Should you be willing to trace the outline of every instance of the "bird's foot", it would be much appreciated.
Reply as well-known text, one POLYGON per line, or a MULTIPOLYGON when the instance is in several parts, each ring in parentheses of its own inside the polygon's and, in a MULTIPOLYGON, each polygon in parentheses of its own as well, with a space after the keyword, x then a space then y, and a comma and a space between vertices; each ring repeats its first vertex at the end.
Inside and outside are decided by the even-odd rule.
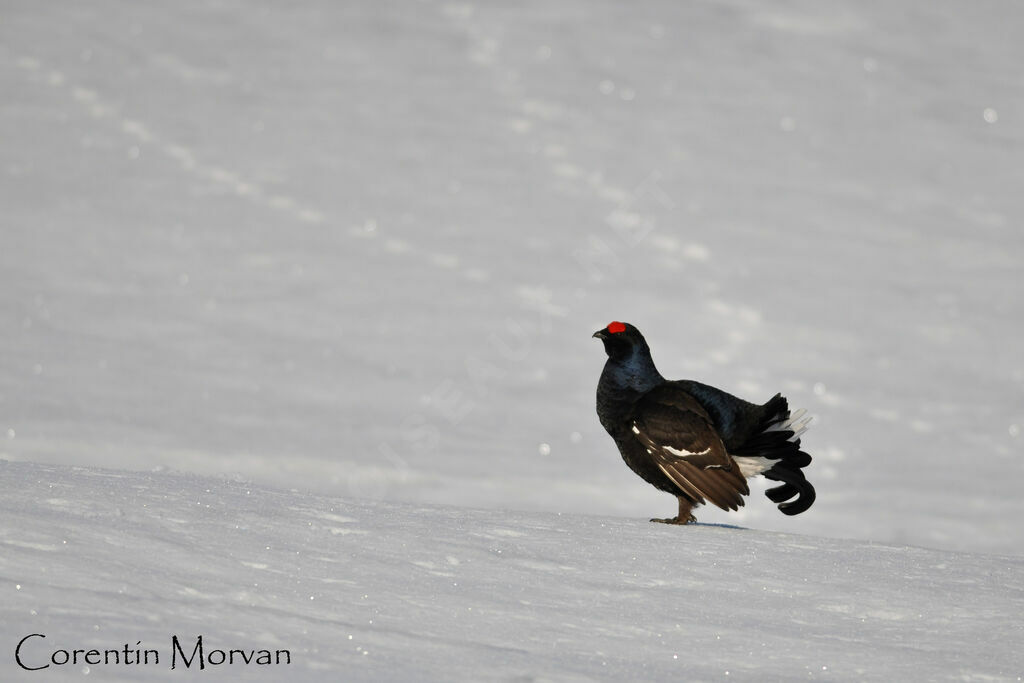
POLYGON ((684 518, 679 517, 669 518, 654 518, 650 519, 650 522, 667 524, 678 525, 684 525, 698 522, 697 521, 694 515, 690 515, 684 518))
POLYGON ((683 525, 697 522, 696 518, 690 513, 694 506, 694 502, 684 497, 679 497, 678 500, 679 505, 678 514, 675 518, 668 518, 662 519, 656 518, 649 520, 652 522, 677 525, 683 525))

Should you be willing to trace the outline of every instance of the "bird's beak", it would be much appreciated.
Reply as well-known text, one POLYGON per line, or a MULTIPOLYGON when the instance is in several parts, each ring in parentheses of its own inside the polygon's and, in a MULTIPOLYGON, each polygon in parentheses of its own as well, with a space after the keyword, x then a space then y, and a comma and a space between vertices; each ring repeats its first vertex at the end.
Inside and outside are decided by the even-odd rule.
POLYGON ((596 338, 604 340, 606 337, 607 333, 605 329, 603 329, 596 331, 591 337, 596 338))

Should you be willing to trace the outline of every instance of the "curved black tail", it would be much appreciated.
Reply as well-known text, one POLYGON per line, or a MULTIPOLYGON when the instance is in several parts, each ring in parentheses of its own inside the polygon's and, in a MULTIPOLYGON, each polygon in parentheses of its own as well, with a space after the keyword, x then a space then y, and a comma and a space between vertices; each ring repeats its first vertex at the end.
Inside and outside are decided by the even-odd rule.
POLYGON ((803 468, 811 463, 811 456, 800 449, 800 436, 807 428, 810 418, 803 418, 803 410, 791 416, 787 401, 780 393, 763 405, 762 418, 751 436, 733 455, 764 458, 776 462, 763 473, 765 477, 783 483, 766 491, 766 496, 778 505, 779 510, 787 515, 795 515, 806 511, 816 499, 815 490, 803 473, 803 468))

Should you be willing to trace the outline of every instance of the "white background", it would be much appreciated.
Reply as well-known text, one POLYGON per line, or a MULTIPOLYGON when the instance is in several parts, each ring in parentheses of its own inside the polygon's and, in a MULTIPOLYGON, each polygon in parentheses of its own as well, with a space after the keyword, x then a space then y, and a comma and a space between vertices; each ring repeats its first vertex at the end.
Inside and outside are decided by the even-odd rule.
MULTIPOLYGON (((664 376, 697 379, 759 402, 780 391, 817 417, 805 440, 819 501, 801 517, 786 518, 757 489, 739 514, 700 509, 698 519, 754 529, 1019 557, 1024 555, 1024 434, 1023 297, 1021 11, 1011 3, 702 2, 471 4, 445 3, 276 3, 190 0, 176 3, 4 2, 0 20, 0 447, 9 496, 3 579, 27 584, 19 571, 85 560, 23 548, 26 533, 51 534, 41 545, 63 546, 60 517, 45 500, 70 500, 73 526, 114 514, 124 493, 65 466, 117 469, 113 481, 147 481, 146 515, 171 516, 192 490, 165 470, 211 478, 201 489, 248 481, 264 495, 321 496, 384 513, 393 503, 446 505, 431 514, 505 519, 512 530, 529 519, 586 535, 596 516, 631 540, 685 564, 691 538, 723 548, 774 539, 719 530, 653 529, 645 519, 674 513, 675 502, 629 472, 595 418, 592 395, 605 355, 591 332, 617 318, 641 327, 664 376), (35 489, 54 477, 71 482, 68 495, 46 496, 35 489)), ((71 631, 97 617, 88 600, 44 582, 26 609, 72 608, 71 631)), ((122 642, 142 627, 135 618, 169 603, 126 611, 122 642)), ((882 572, 864 545, 838 546, 882 572)), ((242 628, 240 615, 221 605, 224 627, 242 628)), ((19 615, 9 626, 11 638, 30 626, 19 615)), ((289 536, 293 518, 267 533, 289 536)), ((155 626, 161 642, 178 626, 155 626)), ((590 613, 610 628, 614 614, 590 613)))

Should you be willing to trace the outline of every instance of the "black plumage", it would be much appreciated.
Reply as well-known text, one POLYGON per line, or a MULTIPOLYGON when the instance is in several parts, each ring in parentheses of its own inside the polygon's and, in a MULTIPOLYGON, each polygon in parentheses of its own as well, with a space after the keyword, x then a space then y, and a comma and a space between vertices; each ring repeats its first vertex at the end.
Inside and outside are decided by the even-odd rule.
POLYGON ((597 388, 597 412, 601 423, 614 440, 626 464, 645 481, 678 497, 680 511, 676 518, 651 520, 679 524, 695 521, 690 510, 706 501, 726 510, 737 510, 750 492, 745 478, 759 474, 781 483, 765 493, 788 516, 806 511, 815 500, 815 490, 802 471, 812 460, 800 447, 800 435, 806 428, 810 418, 802 419, 802 413, 791 414, 786 399, 778 394, 763 405, 750 403, 716 388, 690 380, 668 381, 657 371, 645 339, 634 326, 615 321, 592 335, 602 340, 608 357, 597 388))

